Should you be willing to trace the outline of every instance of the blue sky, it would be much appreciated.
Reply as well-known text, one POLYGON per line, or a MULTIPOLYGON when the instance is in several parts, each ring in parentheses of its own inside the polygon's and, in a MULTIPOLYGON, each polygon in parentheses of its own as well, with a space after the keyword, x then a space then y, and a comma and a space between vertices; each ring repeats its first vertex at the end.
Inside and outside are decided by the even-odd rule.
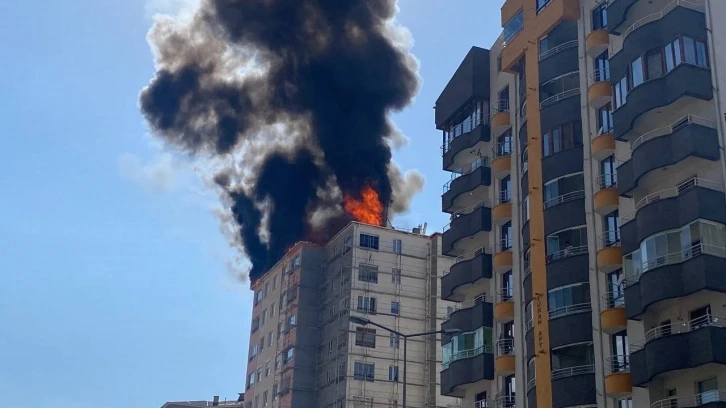
MULTIPOLYGON (((97 408, 157 407, 167 400, 205 399, 215 395, 231 398, 243 390, 252 297, 246 285, 236 283, 224 265, 233 256, 211 211, 216 197, 201 186, 189 160, 163 150, 149 137, 137 107, 138 93, 154 74, 152 55, 145 38, 154 11, 176 12, 185 0, 0 1, 0 108, 2 147, 0 151, 0 272, 0 394, 5 405, 14 407, 97 408)), ((400 0, 400 22, 411 30, 415 43, 412 51, 420 61, 423 86, 412 107, 394 116, 395 122, 411 141, 393 156, 403 169, 417 168, 428 179, 423 192, 414 199, 411 213, 394 223, 407 226, 427 221, 430 230, 440 230, 447 220, 440 212, 440 193, 447 176, 440 168, 440 133, 434 129, 432 105, 471 45, 489 46, 500 32, 498 0, 400 0)))

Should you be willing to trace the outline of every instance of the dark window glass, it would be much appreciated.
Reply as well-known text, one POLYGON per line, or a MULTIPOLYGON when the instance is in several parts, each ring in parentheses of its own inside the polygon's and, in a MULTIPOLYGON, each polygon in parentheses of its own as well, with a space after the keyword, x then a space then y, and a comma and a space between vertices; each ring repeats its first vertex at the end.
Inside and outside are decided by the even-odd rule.
POLYGON ((641 56, 631 63, 630 70, 631 79, 630 84, 631 82, 631 89, 639 85, 644 81, 643 72, 643 62, 641 56))
POLYGON ((652 79, 657 78, 663 75, 662 51, 659 49, 650 52, 647 56, 647 79, 652 79))
POLYGON ((670 72, 674 67, 675 66, 674 62, 673 43, 666 45, 665 50, 665 64, 666 72, 670 72))
POLYGON ((682 61, 681 44, 680 38, 678 38, 672 43, 673 45, 674 57, 675 65, 679 65, 682 61))
POLYGON ((706 45, 703 41, 696 41, 696 64, 703 67, 708 67, 708 59, 706 45))
POLYGON ((611 105, 609 103, 598 110, 597 118, 598 122, 597 124, 599 129, 599 134, 609 133, 612 129, 613 124, 612 115, 611 105))
POLYGON ((684 57, 685 62, 691 64, 696 64, 696 54, 695 43, 693 39, 689 37, 683 37, 683 41, 684 57))
POLYGON ((602 29, 607 27, 607 4, 602 4, 594 9, 592 12, 592 27, 593 31, 596 30, 602 29))

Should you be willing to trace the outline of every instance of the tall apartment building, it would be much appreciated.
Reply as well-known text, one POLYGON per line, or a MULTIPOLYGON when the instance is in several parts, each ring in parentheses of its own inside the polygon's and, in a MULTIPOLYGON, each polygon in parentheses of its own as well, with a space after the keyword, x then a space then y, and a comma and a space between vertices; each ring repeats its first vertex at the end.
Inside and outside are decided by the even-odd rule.
MULTIPOLYGON (((441 254, 441 235, 424 236, 418 228, 414 233, 352 222, 324 246, 299 242, 272 268, 251 285, 255 292, 245 399, 247 408, 352 408, 401 407, 403 399, 403 340, 379 327, 351 323, 350 316, 363 318, 405 334, 421 333, 441 330, 443 321, 459 304, 441 300, 439 280, 443 273, 449 271, 452 259, 441 254)), ((441 334, 409 338, 407 349, 407 407, 445 407, 456 403, 456 399, 441 395, 439 386, 441 366, 441 334)))
POLYGON ((726 245, 726 213, 724 139, 726 120, 726 25, 726 0, 506 0, 501 9, 503 33, 490 50, 472 48, 436 102, 435 123, 443 133, 443 168, 453 174, 442 195, 442 210, 452 215, 442 239, 443 254, 458 257, 441 282, 443 300, 470 302, 483 298, 485 307, 462 309, 450 316, 479 326, 479 332, 465 333, 443 344, 442 394, 462 398, 462 407, 697 407, 726 406, 726 245), (476 340, 491 331, 494 348, 476 340))

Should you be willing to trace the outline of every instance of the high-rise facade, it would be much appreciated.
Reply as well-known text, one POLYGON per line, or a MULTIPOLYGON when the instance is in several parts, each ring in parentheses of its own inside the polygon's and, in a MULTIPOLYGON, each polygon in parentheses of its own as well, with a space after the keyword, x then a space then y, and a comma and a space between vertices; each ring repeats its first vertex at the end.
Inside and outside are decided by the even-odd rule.
POLYGON ((451 316, 493 332, 494 348, 480 347, 475 329, 442 344, 444 355, 441 388, 445 395, 460 397, 462 407, 687 407, 726 406, 726 277, 726 215, 724 133, 726 122, 726 28, 718 23, 726 17, 725 0, 506 0, 501 8, 502 35, 489 50, 473 47, 436 102, 436 127, 443 131, 443 168, 453 174, 442 195, 442 210, 452 215, 442 239, 443 254, 457 257, 448 274, 441 279, 442 299, 470 303, 483 300, 483 310, 463 308, 451 316))
MULTIPOLYGON (((459 304, 442 300, 439 284, 442 274, 450 270, 452 259, 441 254, 441 234, 423 235, 420 229, 409 232, 352 222, 324 246, 299 242, 272 268, 251 286, 255 292, 245 399, 247 408, 352 408, 401 407, 403 402, 403 355, 404 339, 371 324, 362 325, 350 322, 351 316, 365 319, 404 334, 440 331, 446 318, 459 304)), ((409 338, 407 345, 407 407, 446 407, 457 402, 455 398, 441 395, 439 384, 441 365, 441 334, 409 338)))

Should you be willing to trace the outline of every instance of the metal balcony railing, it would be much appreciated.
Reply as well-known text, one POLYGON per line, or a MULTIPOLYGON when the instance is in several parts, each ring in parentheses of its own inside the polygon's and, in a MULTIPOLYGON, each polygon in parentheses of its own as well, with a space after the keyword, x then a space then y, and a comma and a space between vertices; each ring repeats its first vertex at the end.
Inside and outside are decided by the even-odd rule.
MULTIPOLYGON (((483 247, 474 251, 473 253, 469 254, 465 254, 455 258, 453 263, 452 266, 458 263, 463 261, 472 259, 482 254, 487 253, 486 249, 483 247)), ((447 273, 444 274, 448 274, 448 271, 447 273)))
POLYGON ((497 302, 507 302, 512 300, 513 298, 513 288, 509 287, 507 288, 503 288, 497 289, 496 294, 496 298, 497 302))
POLYGON ((697 330, 701 328, 714 326, 722 328, 726 327, 726 319, 709 314, 688 321, 668 324, 656 327, 646 332, 644 339, 631 343, 630 348, 631 353, 640 350, 649 342, 658 338, 669 336, 675 334, 687 333, 697 330))
POLYGON ((515 406, 515 396, 511 395, 502 395, 504 396, 499 396, 496 398, 497 406, 499 408, 514 408, 515 406))
POLYGON ((715 129, 717 125, 715 122, 702 117, 694 115, 685 115, 667 126, 652 130, 643 134, 632 142, 631 149, 632 152, 645 142, 666 135, 671 134, 682 127, 687 125, 694 124, 700 125, 706 127, 715 129))
POLYGON ((511 190, 504 190, 498 192, 496 198, 496 203, 499 204, 507 203, 511 201, 511 190))
POLYGON ((724 187, 721 183, 709 180, 698 178, 693 178, 675 187, 652 193, 647 195, 637 202, 635 206, 635 210, 631 213, 621 217, 621 221, 623 224, 634 219, 638 210, 650 204, 664 199, 676 197, 689 191, 696 187, 700 187, 722 192, 724 192, 724 187))
POLYGON ((629 355, 613 355, 606 358, 606 373, 609 374, 623 372, 630 372, 630 366, 629 355))
POLYGON ((442 369, 448 369, 451 363, 460 360, 475 357, 484 353, 488 354, 492 354, 492 349, 490 345, 482 345, 473 349, 465 350, 461 350, 451 355, 448 360, 442 361, 442 369))
POLYGON ((533 319, 529 319, 525 324, 525 332, 528 332, 533 329, 533 319))
POLYGON ((527 264, 524 270, 523 279, 527 279, 525 278, 532 274, 532 268, 531 264, 527 264))
POLYGON ((577 200, 585 198, 585 190, 578 190, 580 191, 575 191, 549 199, 549 200, 544 201, 543 205, 545 209, 551 208, 558 205, 571 201, 577 200))
POLYGON ((561 44, 556 46, 552 48, 547 49, 539 54, 539 62, 549 57, 559 53, 565 49, 574 48, 578 46, 578 40, 573 40, 561 44))
POLYGON ((696 395, 673 397, 657 401, 651 405, 651 408, 690 408, 702 406, 709 403, 722 402, 726 402, 726 392, 717 390, 709 390, 696 395))
POLYGON ((514 346, 514 339, 508 338, 506 339, 501 339, 496 342, 496 356, 513 355, 515 351, 514 346))
POLYGON ((453 182, 460 177, 470 174, 476 170, 481 167, 490 167, 490 160, 487 156, 483 156, 470 163, 455 170, 451 173, 451 177, 449 181, 444 184, 443 189, 444 194, 449 191, 453 182))
POLYGON ((569 377, 577 375, 590 374, 595 372, 595 364, 589 364, 585 365, 563 368, 552 370, 551 376, 552 380, 569 377))
POLYGON ((504 99, 500 100, 496 100, 492 106, 492 110, 493 114, 509 112, 510 110, 510 103, 509 99, 504 99))
POLYGON ((613 44, 613 55, 621 51, 626 38, 636 30, 641 27, 649 23, 660 20, 671 11, 677 7, 683 7, 704 13, 706 8, 701 4, 686 0, 676 0, 666 5, 660 12, 659 12, 648 15, 640 19, 634 23, 624 31, 622 37, 623 41, 618 44, 613 44))
POLYGON ((568 247, 562 250, 548 254, 546 258, 546 262, 549 263, 554 261, 588 253, 588 245, 582 245, 580 246, 574 246, 568 247))
POLYGON ((450 318, 451 314, 460 310, 463 310, 471 308, 481 303, 487 302, 487 297, 484 293, 475 298, 463 301, 456 304, 452 307, 451 313, 447 313, 446 319, 450 318))
POLYGON ((619 290, 614 292, 613 291, 609 291, 601 297, 601 306, 603 310, 611 309, 625 306, 624 290, 619 290))
POLYGON ((512 143, 511 139, 506 141, 500 142, 496 144, 497 145, 493 147, 493 154, 495 158, 500 157, 511 155, 512 151, 512 143))
POLYGON ((520 117, 522 122, 524 122, 527 118, 527 101, 525 100, 521 106, 520 109, 520 117))
POLYGON ((593 71, 590 75, 590 79, 592 83, 601 82, 606 82, 610 81, 610 69, 608 68, 600 68, 602 69, 597 69, 593 71))
POLYGON ((565 306, 550 310, 549 313, 549 318, 551 319, 591 311, 591 305, 588 301, 587 303, 583 303, 565 306))
POLYGON ((534 388, 535 388, 536 384, 536 377, 532 377, 534 378, 529 379, 527 383, 527 391, 529 391, 534 388))
POLYGON ((512 239, 510 238, 503 238, 498 241, 496 248, 496 252, 500 252, 511 251, 512 249, 512 239))
POLYGON ((524 22, 524 18, 523 11, 521 11, 514 16, 504 25, 503 30, 499 38, 502 40, 502 46, 505 47, 523 30, 524 22))
POLYGON ((549 97, 543 100, 540 104, 540 109, 544 108, 560 101, 580 94, 580 87, 576 87, 564 91, 549 97))
POLYGON ((452 127, 449 132, 449 140, 445 144, 441 146, 442 155, 449 151, 454 140, 463 135, 470 133, 480 125, 485 125, 489 123, 490 115, 487 113, 482 112, 478 115, 474 114, 471 116, 471 120, 465 121, 452 127))
POLYGON ((600 249, 610 247, 619 247, 621 243, 620 229, 612 231, 605 231, 598 235, 598 245, 600 249))
POLYGON ((597 177, 596 184, 596 191, 598 191, 612 187, 617 187, 617 174, 602 174, 597 177))

